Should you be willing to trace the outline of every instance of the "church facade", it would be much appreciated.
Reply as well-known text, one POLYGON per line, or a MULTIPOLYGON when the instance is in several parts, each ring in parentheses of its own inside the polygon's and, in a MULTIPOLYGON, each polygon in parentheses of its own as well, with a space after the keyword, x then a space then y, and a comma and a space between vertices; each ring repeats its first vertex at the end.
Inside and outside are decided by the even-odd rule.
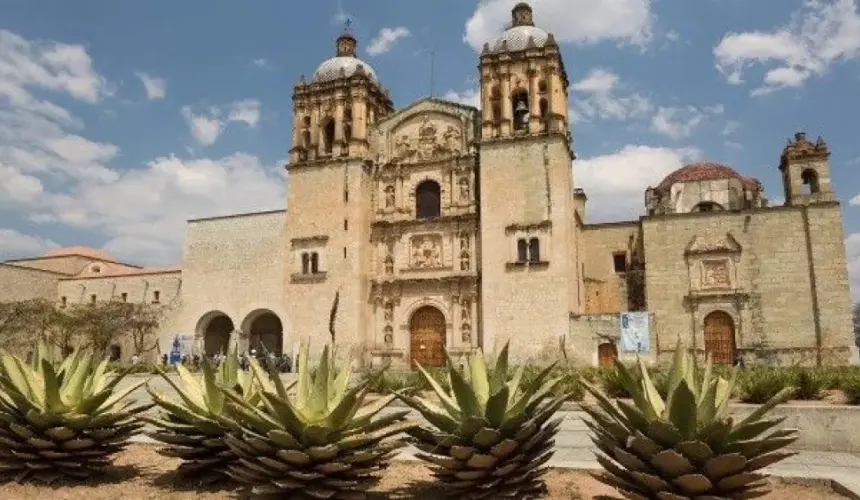
POLYGON ((333 326, 340 352, 374 363, 440 365, 446 351, 453 356, 511 341, 513 355, 520 361, 566 357, 582 364, 607 363, 618 355, 619 335, 628 312, 640 312, 648 337, 642 355, 655 359, 669 357, 678 339, 723 363, 770 361, 809 364, 847 363, 853 343, 848 282, 840 206, 832 191, 826 143, 797 133, 774 159, 784 188, 785 203, 769 206, 760 182, 719 163, 699 162, 678 169, 645 193, 643 214, 638 220, 591 224, 586 222, 587 193, 575 186, 567 73, 555 38, 534 24, 530 6, 521 3, 512 10, 512 24, 500 37, 486 44, 480 58, 481 109, 429 97, 397 110, 373 68, 356 57, 356 39, 348 33, 337 39, 337 56, 323 62, 309 80, 303 77, 294 88, 287 210, 189 221, 181 268, 142 269, 86 248, 59 249, 45 256, 8 261, 0 265, 0 301, 43 296, 61 304, 106 300, 143 300, 171 304, 162 327, 161 349, 165 352, 178 334, 187 336, 194 351, 213 354, 231 343, 289 353, 299 341, 309 338, 318 346, 330 340, 330 310, 338 297, 333 326))

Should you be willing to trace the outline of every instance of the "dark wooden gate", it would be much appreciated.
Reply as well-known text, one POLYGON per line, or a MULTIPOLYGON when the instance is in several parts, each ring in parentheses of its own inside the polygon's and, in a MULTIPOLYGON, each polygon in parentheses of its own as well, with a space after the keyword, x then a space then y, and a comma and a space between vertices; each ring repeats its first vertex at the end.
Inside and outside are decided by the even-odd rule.
POLYGON ((445 318, 442 312, 433 307, 427 306, 420 309, 413 314, 410 323, 410 360, 413 367, 418 363, 425 367, 435 367, 444 366, 445 362, 444 354, 446 326, 445 318))
POLYGON ((734 365, 736 358, 735 325, 731 316, 723 311, 714 311, 706 316, 704 322, 704 340, 706 353, 710 355, 715 365, 734 365))

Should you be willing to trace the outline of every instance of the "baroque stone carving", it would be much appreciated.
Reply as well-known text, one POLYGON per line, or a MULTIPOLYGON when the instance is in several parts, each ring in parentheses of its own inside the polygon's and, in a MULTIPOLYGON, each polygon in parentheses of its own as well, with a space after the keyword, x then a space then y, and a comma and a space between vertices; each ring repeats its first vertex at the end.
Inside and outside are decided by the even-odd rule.
POLYGON ((460 267, 461 271, 468 271, 470 268, 470 256, 468 250, 463 250, 460 255, 460 267))
POLYGON ((718 260, 706 260, 702 261, 702 276, 701 283, 703 288, 726 288, 730 287, 730 276, 729 272, 728 261, 724 259, 718 260))
POLYGON ((471 327, 468 322, 464 322, 461 327, 462 342, 466 343, 471 343, 471 327))
POLYGON ((423 235, 412 238, 412 268, 437 268, 442 267, 442 243, 440 235, 423 235))
POLYGON ((395 186, 391 185, 386 186, 384 191, 385 193, 385 208, 393 208, 395 205, 395 186))
POLYGON ((470 201, 471 195, 469 181, 468 177, 461 177, 458 182, 459 184, 459 194, 460 200, 466 202, 470 201))
POLYGON ((418 131, 417 137, 411 137, 406 134, 400 135, 395 142, 395 159, 402 162, 426 161, 445 158, 460 154, 462 147, 461 135, 459 129, 451 124, 441 135, 436 124, 429 117, 425 117, 418 131))
POLYGON ((387 301, 384 306, 384 321, 389 322, 393 321, 393 316, 394 306, 393 302, 389 301, 387 301))
POLYGON ((391 325, 387 325, 384 329, 384 341, 386 345, 390 345, 393 344, 393 329, 391 325))

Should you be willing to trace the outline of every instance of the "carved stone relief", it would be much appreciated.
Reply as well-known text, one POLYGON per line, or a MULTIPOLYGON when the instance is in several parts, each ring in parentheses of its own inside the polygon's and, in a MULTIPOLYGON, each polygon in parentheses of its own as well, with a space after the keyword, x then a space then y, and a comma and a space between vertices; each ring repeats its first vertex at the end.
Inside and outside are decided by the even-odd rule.
POLYGON ((385 208, 393 208, 395 205, 395 189, 394 185, 387 185, 384 190, 385 196, 385 208))
POLYGON ((461 301, 461 317, 462 321, 461 330, 462 341, 465 343, 471 343, 471 302, 468 298, 461 301))
POLYGON ((701 282, 702 288, 728 288, 731 286, 728 260, 723 259, 717 260, 703 260, 701 263, 702 268, 701 275, 701 282))
POLYGON ((442 240, 441 235, 420 235, 412 238, 411 244, 412 252, 412 268, 437 268, 442 267, 443 263, 442 258, 442 240))
POLYGON ((471 201, 471 192, 468 178, 464 176, 460 178, 458 182, 459 186, 459 195, 460 201, 465 202, 471 201))
POLYGON ((417 137, 412 137, 408 134, 401 134, 395 141, 395 160, 406 162, 422 161, 440 159, 460 154, 462 150, 462 143, 460 129, 450 124, 441 135, 436 123, 430 120, 430 117, 424 117, 423 121, 418 130, 417 137))
POLYGON ((386 255, 384 259, 384 271, 386 275, 390 275, 394 273, 394 243, 390 241, 386 244, 386 255))
POLYGON ((471 268, 470 243, 470 235, 466 232, 462 232, 460 235, 460 271, 467 271, 471 268))
POLYGON ((393 328, 391 325, 387 325, 384 330, 384 340, 385 344, 390 346, 393 342, 393 328))
POLYGON ((387 301, 384 306, 384 320, 389 323, 393 321, 393 317, 394 305, 392 301, 387 301))

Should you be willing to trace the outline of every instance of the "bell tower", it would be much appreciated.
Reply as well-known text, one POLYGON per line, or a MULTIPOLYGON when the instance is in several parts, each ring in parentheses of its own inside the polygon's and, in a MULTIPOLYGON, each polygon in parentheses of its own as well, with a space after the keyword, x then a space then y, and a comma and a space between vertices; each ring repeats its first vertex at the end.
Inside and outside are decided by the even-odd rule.
POLYGON ((336 158, 366 156, 369 150, 368 136, 370 127, 378 120, 392 111, 393 107, 388 90, 381 86, 373 69, 366 63, 356 57, 357 41, 349 31, 345 31, 336 41, 336 56, 325 61, 319 67, 308 82, 302 74, 293 91, 293 117, 292 148, 290 152, 290 164, 295 165, 303 162, 336 158))
MULTIPOLYGON (((369 187, 370 135, 375 124, 393 110, 391 99, 371 66, 357 57, 357 40, 347 30, 336 39, 336 54, 320 64, 308 81, 303 76, 296 85, 293 94, 292 147, 289 152, 286 225, 283 236, 288 258, 284 300, 293 341, 313 335, 313 344, 321 348, 328 339, 328 318, 333 299, 338 296, 338 312, 335 326, 339 345, 358 346, 365 337, 368 324, 366 302, 368 282, 370 218, 372 191, 369 187)), ((351 355, 349 349, 340 354, 351 355)))
POLYGON ((571 148, 568 118, 568 80, 559 48, 553 36, 535 25, 532 7, 520 2, 512 9, 510 25, 498 38, 484 45, 479 64, 482 97, 480 153, 481 247, 492 251, 482 251, 481 284, 484 349, 490 349, 508 340, 513 344, 511 349, 522 361, 539 356, 541 350, 557 348, 559 340, 570 332, 570 313, 576 311, 579 292, 576 284, 578 264, 571 148))
POLYGON ((566 135, 568 131, 568 98, 567 91, 569 84, 559 49, 553 35, 535 27, 532 8, 527 3, 520 3, 513 8, 511 26, 500 38, 484 45, 480 59, 481 94, 482 100, 482 134, 484 138, 496 138, 527 134, 560 133, 566 135))
POLYGON ((830 152, 824 140, 820 136, 814 143, 807 140, 805 132, 797 132, 793 140, 788 141, 782 153, 779 168, 782 174, 786 205, 806 205, 836 201, 832 188, 830 176, 829 163, 830 152))

